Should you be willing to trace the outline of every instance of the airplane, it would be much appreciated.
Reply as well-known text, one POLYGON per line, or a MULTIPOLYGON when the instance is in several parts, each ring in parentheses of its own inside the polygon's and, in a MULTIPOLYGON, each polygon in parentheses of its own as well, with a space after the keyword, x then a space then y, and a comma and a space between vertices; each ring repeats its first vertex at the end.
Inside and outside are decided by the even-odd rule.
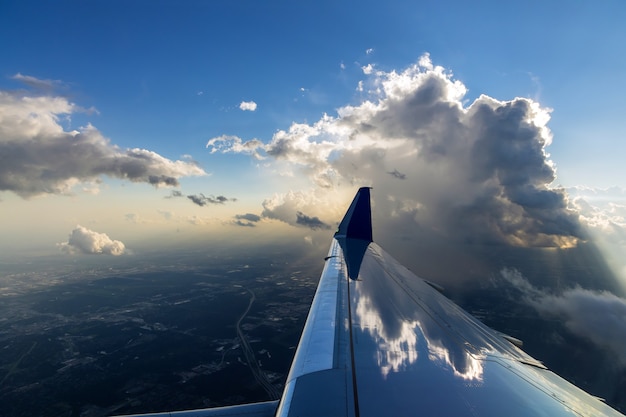
POLYGON ((521 341, 498 332, 480 322, 443 295, 438 285, 419 278, 395 260, 373 241, 369 186, 359 189, 333 237, 322 274, 280 400, 207 409, 146 414, 140 416, 207 417, 225 416, 272 417, 343 416, 348 417, 389 416, 514 416, 587 417, 624 415, 550 371, 543 364, 520 349, 521 341))

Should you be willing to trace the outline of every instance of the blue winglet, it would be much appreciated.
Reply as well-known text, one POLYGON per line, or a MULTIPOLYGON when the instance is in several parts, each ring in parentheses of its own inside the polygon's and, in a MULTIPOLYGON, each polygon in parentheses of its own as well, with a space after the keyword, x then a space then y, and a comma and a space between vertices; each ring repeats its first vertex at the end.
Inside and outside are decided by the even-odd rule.
POLYGON ((364 240, 369 243, 373 241, 372 234, 371 209, 370 202, 370 187, 361 187, 358 191, 343 219, 339 225, 337 232, 335 234, 335 238, 357 239, 364 240))
POLYGON ((334 236, 342 249, 344 258, 346 262, 349 278, 354 280, 358 279, 361 263, 366 250, 369 244, 373 241, 372 234, 371 209, 370 200, 370 187, 362 187, 358 191, 339 226, 337 231, 334 236))

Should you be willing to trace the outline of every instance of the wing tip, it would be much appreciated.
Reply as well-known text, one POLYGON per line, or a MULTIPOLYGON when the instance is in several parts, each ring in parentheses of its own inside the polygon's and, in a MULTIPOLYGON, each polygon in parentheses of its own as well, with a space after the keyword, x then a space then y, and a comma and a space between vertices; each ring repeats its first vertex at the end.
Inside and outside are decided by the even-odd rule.
POLYGON ((371 212, 370 191, 371 187, 360 187, 350 206, 341 222, 335 235, 336 238, 358 239, 373 242, 372 229, 371 212))

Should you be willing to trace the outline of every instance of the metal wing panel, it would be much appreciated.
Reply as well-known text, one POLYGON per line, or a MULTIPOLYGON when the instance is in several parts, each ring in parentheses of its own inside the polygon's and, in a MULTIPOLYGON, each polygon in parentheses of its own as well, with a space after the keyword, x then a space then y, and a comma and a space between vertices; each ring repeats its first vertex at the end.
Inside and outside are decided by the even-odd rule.
POLYGON ((337 241, 333 240, 326 261, 292 365, 276 415, 284 417, 289 416, 354 416, 353 388, 351 380, 350 357, 348 334, 349 329, 347 299, 347 276, 341 248, 337 241))
POLYGON ((394 415, 479 416, 620 416, 621 414, 550 372, 535 365, 540 363, 500 337, 497 333, 480 323, 398 263, 373 242, 364 254, 358 279, 348 281, 352 321, 354 368, 360 416, 394 415))
POLYGON ((201 409, 181 411, 165 412, 142 414, 126 415, 122 417, 272 417, 277 409, 278 401, 265 402, 239 405, 213 408, 207 409, 201 409))

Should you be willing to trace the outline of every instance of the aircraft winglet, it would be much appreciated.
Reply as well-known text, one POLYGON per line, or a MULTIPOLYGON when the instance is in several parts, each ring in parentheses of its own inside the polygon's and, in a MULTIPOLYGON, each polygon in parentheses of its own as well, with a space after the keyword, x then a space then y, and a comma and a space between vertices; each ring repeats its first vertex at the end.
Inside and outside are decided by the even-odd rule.
POLYGON ((334 236, 341 246, 346 263, 349 278, 354 280, 358 279, 360 267, 364 254, 369 244, 373 241, 372 234, 371 208, 370 201, 370 187, 363 187, 358 190, 356 195, 339 226, 337 231, 334 236))
POLYGON ((372 233, 371 208, 370 201, 370 187, 361 187, 358 191, 343 219, 339 225, 337 232, 335 234, 335 238, 357 239, 369 242, 373 242, 372 233))

